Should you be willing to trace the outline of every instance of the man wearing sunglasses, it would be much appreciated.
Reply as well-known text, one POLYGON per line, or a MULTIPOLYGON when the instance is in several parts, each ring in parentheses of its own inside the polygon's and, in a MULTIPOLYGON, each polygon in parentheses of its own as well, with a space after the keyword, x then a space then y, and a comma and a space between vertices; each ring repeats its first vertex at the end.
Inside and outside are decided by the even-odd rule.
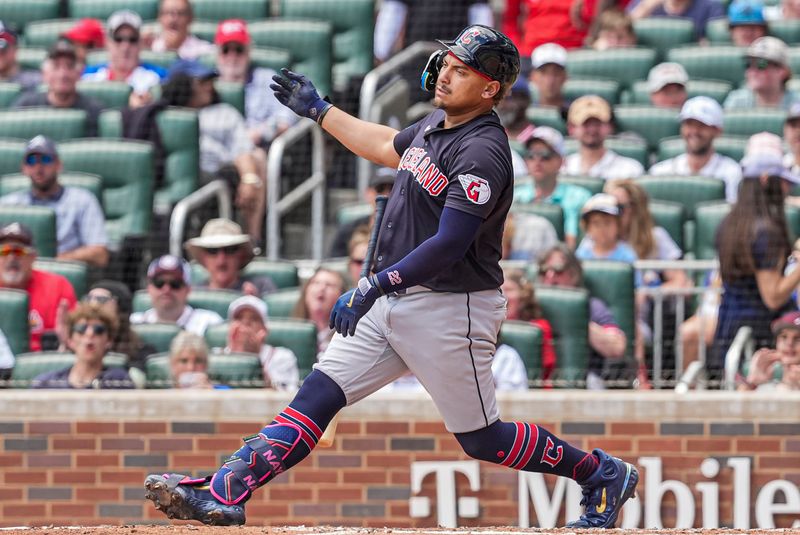
POLYGON ((203 288, 232 290, 259 297, 264 294, 274 292, 277 288, 272 280, 266 276, 243 278, 242 270, 255 256, 254 245, 249 235, 245 234, 237 223, 227 219, 218 218, 208 221, 204 226, 200 235, 187 241, 184 246, 190 257, 200 263, 208 271, 208 278, 196 282, 195 287, 203 288))
POLYGON ((238 19, 229 19, 219 22, 214 40, 216 47, 216 64, 220 81, 243 84, 245 91, 245 119, 250 137, 254 145, 266 148, 276 136, 297 122, 297 116, 279 103, 272 92, 263 90, 271 83, 271 78, 276 73, 272 69, 257 67, 251 62, 251 38, 245 21, 238 19))
POLYGON ((134 312, 130 317, 131 324, 156 323, 167 323, 176 324, 183 329, 203 337, 207 328, 223 322, 223 318, 213 311, 193 308, 188 303, 188 296, 191 290, 191 268, 186 260, 170 255, 164 255, 152 261, 148 267, 147 274, 147 291, 152 303, 152 307, 144 312, 134 312))
POLYGON ((128 83, 137 94, 137 98, 141 98, 141 93, 146 93, 154 86, 159 84, 166 76, 166 71, 162 67, 140 62, 141 43, 140 34, 142 23, 141 17, 135 12, 125 9, 114 12, 109 18, 106 25, 108 33, 107 45, 109 61, 87 67, 81 79, 100 81, 123 81, 128 83))
POLYGON ((63 315, 77 303, 73 286, 63 276, 33 269, 33 264, 37 256, 31 231, 25 226, 16 221, 0 228, 0 288, 16 289, 27 292, 29 301, 30 351, 42 351, 42 334, 47 333, 55 334, 58 327, 62 322, 63 315))
POLYGON ((788 47, 782 40, 771 36, 766 36, 755 40, 747 49, 745 60, 745 75, 746 87, 731 91, 724 102, 724 109, 747 109, 757 107, 765 107, 778 108, 788 111, 792 104, 800 99, 800 95, 786 88, 786 84, 791 77, 788 55, 788 47))
POLYGON ((59 183, 58 176, 63 167, 54 142, 45 136, 39 135, 30 140, 26 146, 21 167, 22 173, 30 178, 30 189, 10 193, 0 198, 0 205, 25 206, 42 206, 52 209, 56 215, 57 247, 57 258, 61 260, 78 260, 97 267, 105 267, 109 261, 108 241, 105 229, 105 218, 98 200, 92 193, 82 188, 63 186, 59 183))

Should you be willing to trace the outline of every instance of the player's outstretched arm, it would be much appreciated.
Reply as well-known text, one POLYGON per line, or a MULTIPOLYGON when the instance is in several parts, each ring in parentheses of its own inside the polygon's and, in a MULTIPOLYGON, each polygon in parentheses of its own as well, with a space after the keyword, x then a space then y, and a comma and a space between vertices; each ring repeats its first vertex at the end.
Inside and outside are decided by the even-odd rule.
POLYGON ((273 82, 270 86, 278 100, 299 115, 313 119, 351 151, 357 155, 382 166, 395 168, 399 163, 400 157, 394 148, 393 141, 398 131, 386 126, 361 120, 338 109, 322 98, 310 80, 306 77, 283 68, 280 73, 273 76, 273 82))

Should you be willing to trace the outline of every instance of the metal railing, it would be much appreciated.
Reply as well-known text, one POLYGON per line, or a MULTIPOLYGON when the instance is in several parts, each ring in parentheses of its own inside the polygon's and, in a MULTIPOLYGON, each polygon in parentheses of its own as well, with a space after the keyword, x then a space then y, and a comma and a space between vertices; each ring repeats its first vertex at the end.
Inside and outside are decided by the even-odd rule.
POLYGON ((325 183, 324 143, 321 129, 313 120, 305 119, 300 121, 276 138, 270 146, 267 159, 267 210, 265 234, 266 238, 266 255, 268 259, 275 260, 279 258, 281 242, 280 218, 310 195, 312 200, 311 213, 311 221, 312 259, 319 260, 323 255, 323 239, 325 183), (282 171, 282 160, 288 146, 305 136, 310 134, 312 143, 311 152, 311 176, 291 190, 282 195, 281 189, 282 171))
POLYGON ((169 232, 169 246, 170 254, 180 257, 182 253, 183 238, 187 220, 190 212, 206 204, 213 199, 217 200, 221 218, 232 219, 232 205, 231 198, 227 183, 222 180, 214 180, 183 198, 176 204, 170 217, 169 232))
MULTIPOLYGON (((371 71, 364 77, 360 92, 359 117, 363 120, 369 120, 373 115, 373 107, 380 84, 385 78, 396 75, 400 67, 424 57, 441 48, 440 44, 433 42, 416 42, 393 56, 388 60, 371 71)), ((360 196, 366 190, 371 172, 371 164, 367 159, 359 158, 357 164, 357 185, 360 196)), ((420 72, 424 66, 420 63, 420 72)))

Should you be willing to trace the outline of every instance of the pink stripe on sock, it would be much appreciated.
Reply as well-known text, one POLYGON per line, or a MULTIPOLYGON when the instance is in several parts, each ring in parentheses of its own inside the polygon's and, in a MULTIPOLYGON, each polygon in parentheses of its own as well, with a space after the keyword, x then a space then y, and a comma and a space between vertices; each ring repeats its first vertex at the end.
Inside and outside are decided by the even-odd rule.
POLYGON ((318 425, 313 420, 289 406, 283 411, 283 412, 290 416, 295 418, 308 427, 310 431, 314 434, 317 441, 322 434, 322 431, 318 425))
POLYGON ((521 449, 524 436, 524 431, 521 426, 520 422, 515 422, 515 426, 516 426, 514 443, 511 450, 501 464, 501 465, 511 467, 518 455, 521 449))
POLYGON ((316 445, 316 441, 306 430, 287 418, 280 414, 275 417, 275 421, 283 424, 292 426, 296 428, 300 433, 300 439, 305 443, 309 450, 313 450, 316 445))
POLYGON ((528 463, 532 457, 535 451, 538 440, 538 430, 535 425, 523 424, 530 432, 526 450, 521 457, 519 462, 514 465, 513 468, 518 469, 524 468, 528 463))

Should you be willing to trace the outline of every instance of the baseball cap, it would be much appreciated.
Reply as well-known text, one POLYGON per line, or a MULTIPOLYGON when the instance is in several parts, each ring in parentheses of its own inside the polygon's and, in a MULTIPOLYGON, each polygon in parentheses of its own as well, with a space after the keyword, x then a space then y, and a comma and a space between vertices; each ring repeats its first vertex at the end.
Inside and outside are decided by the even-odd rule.
POLYGON ((594 212, 599 212, 614 216, 619 216, 620 212, 619 205, 615 197, 606 193, 600 193, 594 195, 585 202, 581 210, 581 217, 585 218, 590 214, 594 212))
POLYGON ((385 167, 381 167, 369 178, 369 187, 376 188, 383 185, 393 185, 396 177, 396 169, 385 167))
POLYGON ((746 57, 751 58, 763 59, 777 63, 783 66, 788 66, 788 49, 786 44, 781 40, 772 36, 765 36, 757 39, 749 46, 746 53, 746 57))
POLYGON ((724 114, 722 108, 718 102, 712 98, 705 96, 696 96, 686 101, 681 110, 679 116, 680 121, 690 120, 691 119, 696 120, 708 126, 719 128, 723 127, 724 114))
POLYGON ((171 78, 177 74, 184 74, 197 79, 205 79, 217 77, 218 73, 215 69, 208 67, 198 61, 194 60, 179 59, 173 63, 168 72, 168 78, 171 78))
POLYGON ((672 84, 686 85, 689 79, 688 73, 681 64, 672 62, 664 62, 652 68, 649 72, 647 80, 647 89, 649 93, 654 93, 662 89, 666 86, 672 84))
POLYGON ((69 39, 60 38, 54 43, 48 51, 48 59, 55 59, 61 57, 68 57, 75 61, 77 60, 77 53, 74 45, 69 39))
POLYGON ((729 26, 732 27, 740 25, 767 25, 763 12, 763 5, 760 1, 754 0, 736 0, 730 4, 728 11, 729 26))
POLYGON ((800 183, 800 176, 793 173, 783 165, 783 161, 782 157, 767 153, 762 153, 746 157, 741 161, 743 178, 748 179, 760 179, 762 175, 777 176, 786 181, 796 185, 800 183))
POLYGON ((782 139, 776 134, 769 132, 761 132, 751 136, 747 142, 744 154, 743 163, 749 158, 753 158, 766 155, 771 157, 782 158, 784 153, 782 139))
POLYGON ((17 34, 10 28, 0 19, 0 49, 4 49, 17 44, 17 34))
POLYGON ((794 102, 790 107, 787 113, 785 121, 793 120, 800 118, 800 102, 794 102))
POLYGON ((26 145, 23 158, 33 154, 38 154, 47 155, 58 159, 58 154, 55 142, 51 139, 43 135, 38 135, 28 141, 26 145))
POLYGON ((214 43, 218 45, 223 45, 230 42, 237 42, 245 45, 249 45, 251 41, 250 35, 245 21, 240 19, 229 19, 221 21, 218 25, 214 39, 214 43))
POLYGON ((571 105, 568 112, 568 122, 577 125, 581 125, 587 120, 591 118, 596 118, 603 122, 609 122, 611 119, 611 108, 607 101, 596 95, 585 95, 575 100, 571 105))
POLYGON ((531 55, 532 68, 537 69, 547 64, 555 64, 566 68, 567 58, 567 52, 565 48, 556 43, 544 43, 536 48, 531 55))
POLYGON ((233 320, 240 311, 247 308, 254 310, 259 316, 265 326, 268 324, 268 308, 265 302, 256 296, 249 295, 245 295, 236 299, 229 305, 228 312, 228 320, 233 320))
POLYGON ((771 327, 772 332, 776 335, 786 329, 792 329, 800 331, 800 311, 792 311, 784 314, 772 322, 771 327))
POLYGON ((561 133, 549 126, 538 126, 531 131, 525 142, 526 148, 533 140, 538 140, 546 144, 549 148, 557 153, 562 157, 566 154, 564 143, 564 139, 561 133))
POLYGON ((105 34, 100 20, 89 18, 84 18, 79 21, 61 36, 71 41, 88 47, 101 48, 105 45, 105 34))
POLYGON ((9 241, 20 243, 27 246, 33 246, 33 235, 29 228, 23 224, 18 222, 12 222, 0 228, 0 244, 9 241))
POLYGON ((191 285, 191 269, 188 262, 181 258, 168 254, 154 259, 149 265, 147 271, 147 278, 152 279, 163 273, 174 273, 180 275, 186 285, 191 285))
POLYGON ((140 31, 142 24, 142 20, 139 14, 131 10, 124 9, 113 12, 107 21, 108 34, 112 35, 121 27, 126 25, 134 29, 137 33, 140 31))

